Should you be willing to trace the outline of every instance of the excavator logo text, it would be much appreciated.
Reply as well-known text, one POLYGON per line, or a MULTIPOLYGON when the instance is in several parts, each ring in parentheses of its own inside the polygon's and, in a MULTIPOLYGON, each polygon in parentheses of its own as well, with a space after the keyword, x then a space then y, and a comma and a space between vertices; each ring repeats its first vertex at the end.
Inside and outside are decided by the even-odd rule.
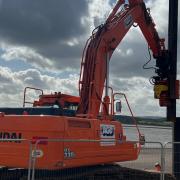
POLYGON ((109 125, 101 124, 101 138, 115 138, 115 126, 113 125, 109 125))
POLYGON ((0 139, 4 139, 2 140, 0 140, 0 142, 10 142, 21 143, 20 139, 22 139, 22 133, 10 132, 0 132, 0 139), (15 140, 17 141, 12 141, 15 140))
POLYGON ((100 127, 101 136, 101 140, 100 145, 103 146, 114 146, 115 144, 115 125, 105 124, 101 124, 100 127))

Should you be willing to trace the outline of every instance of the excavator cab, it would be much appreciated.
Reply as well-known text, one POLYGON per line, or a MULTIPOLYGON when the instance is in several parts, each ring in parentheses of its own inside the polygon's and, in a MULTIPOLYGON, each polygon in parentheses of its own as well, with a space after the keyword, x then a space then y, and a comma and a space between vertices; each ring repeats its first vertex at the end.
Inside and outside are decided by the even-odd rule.
POLYGON ((76 111, 79 104, 79 97, 70 95, 64 94, 60 92, 57 93, 57 92, 49 94, 44 94, 43 90, 38 88, 30 87, 26 87, 24 90, 23 107, 5 107, 0 108, 0 112, 2 112, 6 115, 42 115, 61 116, 68 116, 73 117, 76 115, 76 111), (34 91, 40 94, 38 100, 33 100, 33 102, 29 96, 28 97, 29 94, 29 90, 34 91), (29 104, 28 105, 28 106, 25 105, 29 104))
POLYGON ((44 94, 43 90, 38 88, 30 87, 26 87, 24 90, 24 97, 23 102, 23 106, 24 108, 26 104, 32 104, 34 108, 35 107, 43 107, 47 106, 51 107, 55 106, 60 108, 63 109, 67 109, 76 111, 79 104, 80 99, 79 97, 66 94, 64 94, 60 92, 56 92, 49 94, 44 94), (27 97, 28 95, 27 90, 33 90, 37 92, 38 91, 40 92, 39 99, 37 100, 32 101, 34 102, 27 101, 27 97))

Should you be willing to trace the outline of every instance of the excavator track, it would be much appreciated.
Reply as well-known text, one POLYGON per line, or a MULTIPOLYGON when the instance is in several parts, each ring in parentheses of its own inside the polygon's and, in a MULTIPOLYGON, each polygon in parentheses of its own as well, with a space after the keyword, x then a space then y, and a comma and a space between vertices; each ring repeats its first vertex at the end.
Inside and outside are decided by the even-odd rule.
MULTIPOLYGON (((101 165, 85 167, 78 168, 74 168, 62 170, 36 170, 35 173, 35 180, 107 180, 156 180, 160 180, 160 173, 150 172, 122 167, 118 165, 112 164, 108 164, 110 165, 101 165)), ((0 171, 0 180, 27 180, 28 173, 28 169, 12 169, 2 168, 0 171)), ((176 180, 173 176, 169 174, 165 174, 165 180, 176 180)))

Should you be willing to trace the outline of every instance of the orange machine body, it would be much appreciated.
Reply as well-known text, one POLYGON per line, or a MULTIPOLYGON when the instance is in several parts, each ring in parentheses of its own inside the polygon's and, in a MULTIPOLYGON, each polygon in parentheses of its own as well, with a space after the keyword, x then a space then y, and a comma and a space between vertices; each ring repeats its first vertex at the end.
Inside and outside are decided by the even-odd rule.
POLYGON ((107 163, 120 161, 135 160, 138 156, 139 149, 136 143, 128 142, 123 134, 121 123, 115 121, 92 119, 91 120, 82 118, 59 116, 49 116, 17 115, 5 115, 0 117, 1 129, 0 135, 2 139, 20 139, 14 142, 10 140, 5 142, 1 141, 0 144, 0 162, 1 166, 24 168, 28 168, 29 162, 30 145, 29 140, 35 145, 37 140, 42 139, 37 146, 36 151, 36 169, 58 169, 91 165, 102 163, 107 163), (59 139, 59 142, 50 142, 54 139, 59 139), (22 139, 27 139, 27 141, 22 139), (86 140, 90 141, 85 142, 86 140))

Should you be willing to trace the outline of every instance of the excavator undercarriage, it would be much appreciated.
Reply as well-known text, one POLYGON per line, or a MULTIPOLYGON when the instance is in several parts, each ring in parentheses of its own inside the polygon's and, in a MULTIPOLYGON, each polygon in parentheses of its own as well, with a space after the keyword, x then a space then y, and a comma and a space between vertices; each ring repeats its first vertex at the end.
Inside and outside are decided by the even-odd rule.
MULTIPOLYGON (((119 165, 114 164, 110 164, 108 165, 100 165, 85 167, 78 168, 74 168, 62 170, 36 170, 33 178, 36 180, 93 180, 145 180, 160 180, 160 178, 161 174, 156 172, 150 172, 123 167, 119 165)), ((26 169, 11 169, 3 168, 1 169, 0 170, 0 179, 3 180, 27 180, 28 178, 28 170, 26 169)), ((176 180, 173 176, 169 174, 165 174, 165 180, 176 180)))

